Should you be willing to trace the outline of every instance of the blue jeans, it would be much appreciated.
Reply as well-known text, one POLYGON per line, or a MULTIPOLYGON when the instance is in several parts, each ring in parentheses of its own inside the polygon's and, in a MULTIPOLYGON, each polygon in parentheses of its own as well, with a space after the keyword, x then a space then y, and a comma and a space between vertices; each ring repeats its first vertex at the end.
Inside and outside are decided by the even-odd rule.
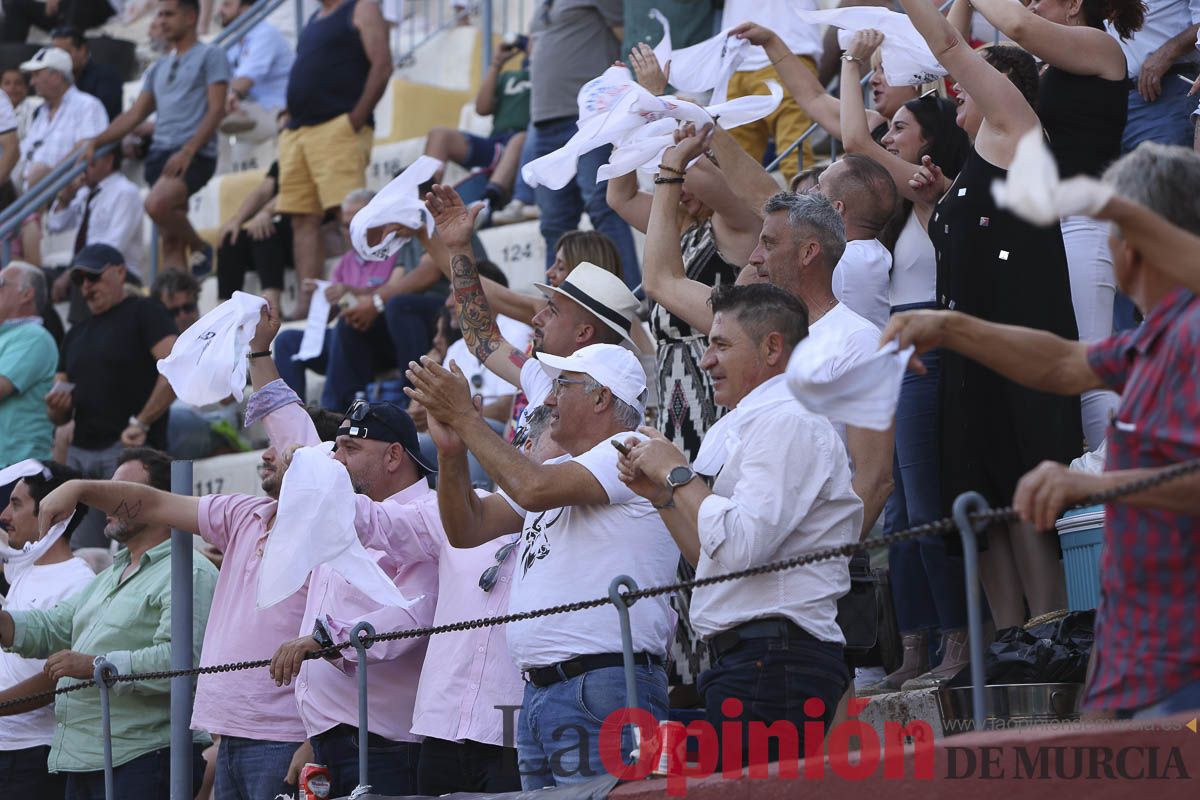
POLYGON ((526 135, 522 148, 520 162, 515 181, 513 192, 513 198, 527 205, 533 205, 536 201, 534 189, 527 184, 521 174, 521 168, 527 163, 537 157, 535 153, 536 127, 531 123, 527 126, 526 135))
POLYGON ((1196 98, 1187 96, 1188 85, 1178 78, 1178 73, 1169 73, 1161 79, 1162 90, 1159 99, 1149 104, 1136 89, 1129 91, 1128 116, 1122 139, 1122 153, 1128 153, 1144 141, 1152 141, 1164 144, 1193 147, 1194 129, 1190 116, 1197 106, 1196 98))
MULTIPOLYGON (((114 798, 136 798, 140 800, 170 800, 170 747, 166 747, 145 754, 114 768, 114 798)), ((105 800, 104 770, 88 772, 66 772, 66 800, 105 800)), ((205 772, 205 763, 202 755, 203 745, 193 744, 192 795, 199 790, 205 772)))
MULTIPOLYGON (((375 795, 412 795, 417 793, 417 774, 420 744, 413 742, 394 742, 371 733, 368 745, 368 779, 375 795)), ((315 762, 326 765, 330 772, 331 785, 329 797, 348 797, 358 784, 358 731, 349 725, 339 725, 312 738, 315 762)))
MULTIPOLYGON (((605 771, 600 755, 600 735, 602 724, 612 712, 628 707, 622 666, 593 670, 571 679, 540 688, 527 683, 517 727, 518 762, 522 786, 525 791, 585 782, 605 771)), ((665 669, 641 664, 635 666, 639 706, 661 721, 667 719, 669 704, 665 669)), ((634 744, 632 728, 626 725, 621 735, 621 751, 623 756, 632 751, 634 744)))
MULTIPOLYGON (((940 519, 941 513, 939 438, 939 356, 935 350, 920 357, 928 373, 921 375, 911 372, 905 373, 895 420, 894 489, 885 507, 884 528, 888 534, 940 519)), ((901 633, 913 633, 925 629, 954 630, 965 626, 965 581, 961 557, 947 555, 945 537, 936 535, 889 545, 889 570, 898 626, 901 633)), ((908 305, 896 310, 908 310, 908 305)))
MULTIPOLYGON (((605 146, 582 155, 578 160, 575 181, 556 191, 540 185, 534 191, 540 214, 540 229, 546 244, 546 267, 554 262, 558 239, 564 234, 577 229, 582 213, 586 211, 595 229, 607 235, 615 244, 622 260, 625 282, 631 290, 641 284, 641 275, 630 227, 608 206, 606 199, 606 182, 597 183, 596 174, 600 166, 608 162, 612 147, 605 146)), ((540 157, 561 148, 578 130, 576 118, 562 118, 537 126, 534 157, 540 157)))
POLYGON ((6 797, 17 798, 28 798, 39 800, 63 800, 65 787, 65 773, 49 773, 47 763, 50 746, 41 746, 17 750, 0 751, 0 784, 6 797))
POLYGON ((285 782, 291 760, 301 743, 257 740, 222 735, 218 753, 214 791, 214 800, 270 800, 280 794, 291 795, 295 788, 285 782))
POLYGON ((305 370, 310 369, 319 374, 326 374, 328 354, 333 350, 334 329, 326 329, 323 349, 319 355, 311 359, 300 361, 293 360, 293 356, 299 352, 304 333, 299 330, 289 330, 281 331, 276 338, 273 357, 280 377, 303 400, 307 400, 305 370))
MULTIPOLYGON (((790 636, 745 640, 713 661, 712 667, 700 674, 696 689, 704 696, 706 719, 720 735, 723 721, 740 720, 741 750, 744 765, 749 754, 749 722, 761 722, 768 725, 778 721, 792 722, 799 738, 799 756, 804 754, 804 723, 818 720, 804 713, 805 701, 816 697, 825 705, 821 720, 827 729, 850 680, 841 645, 790 636), (724 701, 731 698, 742 702, 742 714, 726 715, 721 708, 724 701)), ((778 738, 770 738, 767 760, 779 761, 778 738)), ((722 743, 722 754, 727 746, 722 743)))
POLYGON ((334 336, 329 344, 325 387, 321 399, 322 408, 339 412, 348 408, 358 391, 364 390, 378 372, 397 367, 406 368, 408 363, 416 360, 428 352, 437 315, 444 305, 445 296, 435 293, 397 295, 387 301, 384 314, 365 332, 357 331, 341 320, 337 323, 334 336))

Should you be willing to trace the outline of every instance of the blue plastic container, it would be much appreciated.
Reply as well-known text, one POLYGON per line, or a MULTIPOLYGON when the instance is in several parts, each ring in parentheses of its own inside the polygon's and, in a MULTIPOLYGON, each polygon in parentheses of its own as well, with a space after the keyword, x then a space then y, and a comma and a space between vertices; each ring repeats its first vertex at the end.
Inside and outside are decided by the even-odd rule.
POLYGON ((1069 609, 1073 611, 1093 609, 1098 606, 1100 594, 1099 568, 1103 542, 1104 506, 1098 505, 1066 512, 1056 524, 1062 550, 1069 609))

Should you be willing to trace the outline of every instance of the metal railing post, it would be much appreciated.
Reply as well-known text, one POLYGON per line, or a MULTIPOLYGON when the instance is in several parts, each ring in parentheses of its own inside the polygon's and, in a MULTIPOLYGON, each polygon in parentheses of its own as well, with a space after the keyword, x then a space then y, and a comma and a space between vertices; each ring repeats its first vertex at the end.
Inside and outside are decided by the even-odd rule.
POLYGON ((952 509, 953 518, 959 529, 962 540, 967 601, 968 625, 974 730, 982 732, 988 712, 983 659, 983 630, 976 531, 970 516, 988 510, 988 503, 979 493, 971 491, 960 495, 955 499, 952 509))
POLYGON ((294 10, 295 32, 298 41, 301 32, 304 26, 304 11, 303 6, 304 0, 294 0, 294 10))
POLYGON ((150 220, 150 247, 148 271, 147 287, 151 286, 156 279, 159 267, 160 253, 160 245, 158 227, 150 220))
POLYGON ((482 43, 481 72, 483 76, 487 75, 493 56, 493 5, 492 0, 482 0, 481 7, 481 26, 482 43))
MULTIPOLYGON (((171 567, 171 670, 190 670, 193 666, 194 633, 193 626, 193 586, 192 565, 193 555, 192 534, 186 531, 172 530, 171 567)), ((190 675, 171 678, 170 691, 170 795, 173 800, 190 800, 193 796, 191 716, 193 692, 193 679, 190 675)), ((192 461, 178 460, 171 464, 171 487, 174 494, 190 496, 192 492, 193 466, 192 461)))
MULTIPOLYGON (((629 609, 636 599, 631 600, 619 590, 623 587, 628 591, 636 591, 638 587, 635 581, 627 575, 620 575, 613 579, 609 588, 609 597, 618 614, 622 641, 623 665, 626 688, 626 708, 633 709, 639 707, 629 609)), ((635 760, 640 758, 641 743, 639 726, 634 725, 635 748, 633 755, 635 760)))
POLYGON ((102 727, 102 739, 103 743, 105 800, 116 800, 114 785, 111 725, 109 698, 109 691, 118 672, 114 665, 103 656, 96 656, 94 660, 94 667, 93 676, 99 692, 102 727))
POLYGON ((356 649, 358 661, 357 665, 359 716, 358 714, 359 773, 358 784, 352 796, 369 793, 368 772, 369 732, 368 727, 368 692, 366 650, 371 643, 362 641, 362 635, 372 636, 377 632, 370 623, 364 621, 359 623, 351 630, 350 639, 356 649))

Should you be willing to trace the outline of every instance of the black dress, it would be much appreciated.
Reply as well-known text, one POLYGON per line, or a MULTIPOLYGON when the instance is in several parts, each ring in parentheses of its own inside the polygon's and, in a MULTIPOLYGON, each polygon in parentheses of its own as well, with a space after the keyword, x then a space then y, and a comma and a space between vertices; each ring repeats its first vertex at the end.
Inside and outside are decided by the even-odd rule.
MULTIPOLYGON (((937 205, 929 223, 929 234, 936 251, 938 299, 941 305, 992 322, 1042 329, 1068 339, 1078 339, 1064 248, 1060 226, 1035 227, 996 207, 989 187, 1007 174, 972 151, 951 189, 937 205)), ((941 370, 942 421, 941 434, 943 500, 947 513, 956 495, 969 490, 979 491, 993 507, 1010 505, 1018 479, 1044 459, 1067 463, 1083 451, 1079 396, 1056 396, 1024 388, 957 354, 943 350, 941 370)))

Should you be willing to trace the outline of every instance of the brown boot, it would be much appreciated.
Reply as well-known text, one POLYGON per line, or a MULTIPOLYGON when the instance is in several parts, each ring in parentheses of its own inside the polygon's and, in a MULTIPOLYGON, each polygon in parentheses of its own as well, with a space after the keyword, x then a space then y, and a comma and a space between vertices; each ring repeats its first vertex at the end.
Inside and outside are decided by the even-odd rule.
POLYGON ((942 661, 937 667, 904 683, 903 689, 908 690, 936 688, 952 679, 969 664, 969 640, 966 628, 942 632, 942 661))
POLYGON ((922 631, 902 636, 903 657, 901 665, 893 672, 881 679, 861 689, 856 689, 856 696, 865 696, 899 691, 905 682, 928 669, 928 631, 922 631))

